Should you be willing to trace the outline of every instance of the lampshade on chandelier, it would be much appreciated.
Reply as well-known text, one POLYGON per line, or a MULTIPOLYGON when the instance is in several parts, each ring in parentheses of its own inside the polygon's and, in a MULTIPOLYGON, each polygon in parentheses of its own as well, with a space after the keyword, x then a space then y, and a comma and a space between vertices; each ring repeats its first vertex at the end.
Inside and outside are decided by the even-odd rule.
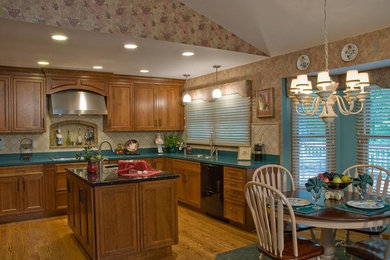
POLYGON ((293 95, 290 96, 294 104, 296 112, 300 115, 313 116, 317 113, 320 107, 320 102, 322 102, 322 111, 319 116, 324 122, 328 124, 334 121, 337 116, 333 108, 336 103, 341 114, 344 115, 359 114, 363 109, 365 100, 368 94, 364 89, 370 85, 368 73, 359 73, 358 70, 351 70, 347 71, 346 80, 346 90, 343 91, 344 95, 343 97, 337 94, 336 90, 339 84, 333 81, 330 77, 328 69, 328 44, 327 21, 326 8, 327 4, 327 0, 324 0, 324 31, 325 65, 325 71, 319 72, 317 76, 317 89, 316 93, 319 97, 312 97, 309 95, 313 93, 312 84, 307 75, 303 74, 292 80, 290 90, 293 95), (357 110, 357 102, 361 103, 360 106, 357 110))
POLYGON ((184 90, 185 92, 183 93, 185 93, 183 97, 183 103, 190 103, 192 102, 192 98, 190 94, 188 93, 187 84, 188 76, 189 78, 190 74, 183 74, 183 75, 186 79, 184 90))
POLYGON ((212 93, 212 97, 216 99, 219 98, 223 97, 222 96, 222 93, 220 89, 219 89, 217 84, 218 80, 217 76, 218 68, 222 67, 219 65, 215 65, 212 67, 216 69, 216 87, 213 91, 212 93))

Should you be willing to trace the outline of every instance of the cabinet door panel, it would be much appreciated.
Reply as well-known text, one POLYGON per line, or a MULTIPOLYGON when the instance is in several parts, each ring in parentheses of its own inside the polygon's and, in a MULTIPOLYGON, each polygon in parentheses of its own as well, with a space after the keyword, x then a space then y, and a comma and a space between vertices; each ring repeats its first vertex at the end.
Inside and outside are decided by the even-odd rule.
POLYGON ((125 251, 131 254, 139 251, 139 231, 137 228, 139 221, 138 216, 139 212, 138 183, 130 184, 98 187, 95 188, 96 222, 96 228, 97 246, 98 250, 97 255, 99 259, 114 257, 118 251, 125 251))
POLYGON ((43 132, 45 128, 44 126, 45 104, 45 97, 44 80, 39 78, 14 78, 13 83, 13 132, 43 132))
POLYGON ((187 168, 186 177, 187 178, 186 183, 187 203, 198 208, 202 207, 201 206, 201 196, 200 175, 200 169, 194 168, 190 167, 192 168, 187 168))
POLYGON ((88 251, 89 255, 93 255, 94 241, 94 230, 93 209, 92 188, 88 185, 84 183, 80 182, 78 183, 79 195, 79 216, 80 218, 79 235, 85 249, 88 251))
POLYGON ((10 96, 10 88, 9 81, 10 83, 10 78, 5 76, 0 76, 0 132, 6 133, 11 131, 10 118, 11 111, 10 110, 10 102, 9 104, 10 96))
POLYGON ((20 201, 19 188, 20 190, 19 183, 19 177, 14 176, 16 177, 1 177, 0 180, 0 214, 2 215, 16 213, 20 212, 20 201))
POLYGON ((181 104, 180 91, 178 87, 162 86, 164 87, 159 87, 158 92, 158 125, 159 129, 164 130, 175 130, 180 129, 180 108, 181 104))
POLYGON ((24 211, 39 211, 44 209, 44 199, 43 190, 44 192, 43 183, 43 174, 32 174, 34 175, 29 175, 23 176, 23 191, 24 211))
POLYGON ((156 114, 155 98, 157 90, 157 88, 151 85, 135 84, 134 95, 134 103, 135 107, 134 112, 135 123, 134 121, 135 130, 155 130, 158 126, 158 122, 156 114))
POLYGON ((176 182, 177 188, 177 194, 178 200, 182 202, 186 202, 185 184, 186 182, 186 173, 185 164, 181 163, 181 161, 173 160, 172 161, 172 172, 180 175, 176 182))
POLYGON ((141 183, 140 187, 141 201, 140 215, 141 229, 141 249, 148 249, 165 246, 169 246, 177 243, 177 206, 175 194, 175 184, 170 180, 168 181, 161 181, 141 183))
POLYGON ((108 120, 107 124, 106 131, 124 131, 133 130, 133 87, 131 83, 127 84, 111 84, 110 86, 108 100, 108 114, 107 116, 108 120))

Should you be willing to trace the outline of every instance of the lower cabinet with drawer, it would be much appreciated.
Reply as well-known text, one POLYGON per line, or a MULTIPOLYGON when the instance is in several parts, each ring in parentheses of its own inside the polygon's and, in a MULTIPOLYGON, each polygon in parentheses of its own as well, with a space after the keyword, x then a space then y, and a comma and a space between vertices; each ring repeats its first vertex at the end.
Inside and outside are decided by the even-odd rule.
POLYGON ((7 216, 19 214, 19 215, 23 215, 34 212, 41 212, 45 210, 44 189, 44 165, 34 165, 32 166, 25 166, 3 167, 0 168, 0 220, 7 216))
POLYGON ((244 185, 251 180, 254 170, 250 169, 244 169, 224 166, 224 218, 230 220, 233 224, 237 224, 241 227, 249 230, 253 229, 253 222, 252 217, 246 204, 244 189, 244 185))

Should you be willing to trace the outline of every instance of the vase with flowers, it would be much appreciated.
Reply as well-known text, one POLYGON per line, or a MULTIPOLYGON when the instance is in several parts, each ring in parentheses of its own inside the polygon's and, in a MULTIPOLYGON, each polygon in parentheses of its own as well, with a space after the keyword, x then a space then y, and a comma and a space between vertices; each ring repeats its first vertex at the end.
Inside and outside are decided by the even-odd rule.
POLYGON ((76 153, 76 159, 81 161, 85 161, 88 162, 87 168, 87 172, 96 174, 98 171, 98 162, 102 160, 103 158, 100 151, 96 150, 92 150, 92 148, 91 146, 87 146, 83 148, 83 149, 80 153, 76 153))

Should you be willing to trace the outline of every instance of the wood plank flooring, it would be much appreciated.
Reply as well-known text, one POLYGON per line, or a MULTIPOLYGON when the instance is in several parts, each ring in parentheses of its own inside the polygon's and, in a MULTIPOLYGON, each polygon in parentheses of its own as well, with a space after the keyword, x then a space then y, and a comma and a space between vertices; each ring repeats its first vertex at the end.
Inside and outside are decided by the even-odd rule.
MULTIPOLYGON (((35 259, 39 260, 44 259, 66 259, 79 260, 87 259, 81 248, 73 237, 72 232, 67 225, 67 220, 66 216, 48 218, 5 224, 0 224, 0 259, 3 260, 35 259)), ((173 246, 173 255, 172 259, 183 260, 214 259, 217 253, 223 252, 248 245, 256 241, 256 234, 242 231, 227 224, 181 206, 179 208, 179 241, 178 245, 173 246)), ((366 237, 355 233, 350 238, 357 241, 366 237)), ((337 238, 340 239, 345 235, 339 230, 337 238)), ((304 236, 310 237, 309 232, 305 232, 304 236)), ((316 230, 316 235, 319 239, 319 230, 316 230)))

